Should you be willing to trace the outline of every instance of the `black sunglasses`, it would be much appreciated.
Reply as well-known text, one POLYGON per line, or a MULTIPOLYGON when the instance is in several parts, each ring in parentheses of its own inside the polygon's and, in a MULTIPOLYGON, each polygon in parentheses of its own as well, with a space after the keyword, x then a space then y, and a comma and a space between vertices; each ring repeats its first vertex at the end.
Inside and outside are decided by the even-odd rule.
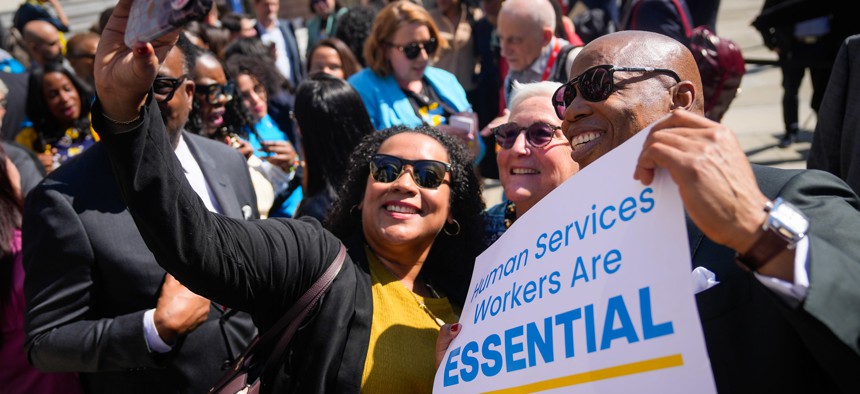
POLYGON ((188 77, 186 73, 177 78, 158 76, 155 79, 153 83, 153 90, 156 96, 155 98, 157 102, 162 103, 170 101, 174 95, 178 87, 185 82, 188 77))
POLYGON ((219 103, 222 97, 226 97, 226 101, 232 100, 235 90, 234 85, 230 83, 224 85, 216 83, 205 85, 195 85, 195 93, 201 95, 205 95, 209 103, 214 105, 219 103))
POLYGON ((422 188, 429 189, 437 189, 444 181, 445 173, 451 170, 451 164, 434 160, 409 160, 385 154, 376 154, 371 157, 369 164, 371 177, 378 182, 385 183, 389 183, 393 182, 401 176, 405 171, 405 166, 408 165, 412 167, 411 175, 416 185, 422 188))
POLYGON ((525 131, 525 140, 532 146, 536 148, 542 148, 549 144, 553 138, 557 130, 561 130, 561 126, 555 126, 541 122, 537 122, 527 127, 521 127, 515 123, 506 123, 492 129, 495 135, 496 143, 503 149, 508 149, 512 148, 521 132, 525 131))
POLYGON ((408 59, 412 60, 418 57, 422 49, 425 50, 428 56, 432 56, 436 51, 438 47, 438 43, 435 38, 431 38, 425 42, 414 42, 401 46, 399 46, 389 42, 387 44, 403 52, 408 59))
POLYGON ((668 74, 678 82, 682 81, 677 73, 668 69, 648 67, 618 67, 611 65, 599 65, 589 69, 558 88, 552 98, 552 104, 559 119, 564 119, 564 114, 566 107, 570 105, 576 97, 577 91, 574 85, 578 84, 580 93, 585 100, 592 102, 598 102, 606 100, 615 90, 614 73, 618 71, 625 72, 652 72, 668 74))

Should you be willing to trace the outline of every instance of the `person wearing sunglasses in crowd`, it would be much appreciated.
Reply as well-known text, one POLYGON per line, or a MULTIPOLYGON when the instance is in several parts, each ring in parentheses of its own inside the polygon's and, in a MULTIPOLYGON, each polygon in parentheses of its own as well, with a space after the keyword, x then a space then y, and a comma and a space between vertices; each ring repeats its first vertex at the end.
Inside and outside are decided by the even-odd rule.
POLYGON ((193 47, 188 50, 191 63, 195 64, 192 75, 195 85, 193 105, 185 128, 190 132, 227 144, 236 149, 246 157, 257 201, 257 207, 261 217, 265 218, 273 204, 275 197, 272 181, 267 177, 273 170, 254 154, 254 148, 248 141, 249 135, 255 132, 252 117, 249 110, 236 98, 235 84, 228 80, 223 65, 213 53, 193 47))
POLYGON ((378 130, 397 125, 412 127, 423 125, 433 126, 446 133, 456 136, 474 152, 479 163, 483 153, 484 146, 477 134, 477 117, 472 111, 464 90, 454 75, 447 71, 429 66, 429 62, 439 48, 447 48, 447 43, 440 35, 436 26, 428 12, 422 7, 406 1, 396 1, 381 10, 374 21, 370 35, 365 43, 363 52, 368 67, 348 79, 362 97, 374 126, 378 130), (463 120, 454 123, 454 119, 463 120))
POLYGON ((578 171, 579 165, 571 159, 571 147, 561 131, 561 121, 556 115, 550 99, 561 83, 545 81, 531 84, 514 83, 511 96, 511 113, 508 122, 493 128, 498 146, 497 159, 505 201, 486 210, 485 227, 489 245, 497 239, 521 216, 545 196, 578 171))
POLYGON ((575 76, 552 98, 566 136, 571 142, 574 160, 585 168, 653 122, 653 128, 645 141, 635 169, 621 169, 620 175, 627 176, 629 170, 646 185, 651 184, 658 168, 666 171, 677 184, 688 218, 688 231, 694 275, 707 269, 714 277, 696 283, 696 301, 718 392, 855 392, 860 385, 860 308, 860 200, 841 180, 821 171, 785 170, 750 164, 733 131, 704 117, 701 79, 691 52, 678 41, 655 33, 627 31, 606 35, 588 44, 577 57, 570 74, 575 76))
MULTIPOLYGON (((86 393, 205 393, 220 377, 224 365, 232 360, 257 333, 249 315, 225 307, 195 294, 157 265, 122 198, 105 145, 101 141, 48 176, 28 197, 23 220, 26 314, 26 352, 31 363, 40 370, 78 372, 86 393)), ((158 162, 175 161, 180 170, 177 175, 193 184, 191 195, 204 211, 212 210, 234 219, 257 219, 255 198, 245 159, 234 148, 184 131, 196 86, 190 75, 194 65, 186 54, 195 47, 183 35, 177 47, 170 51, 160 68, 153 68, 147 79, 137 78, 135 83, 115 81, 116 89, 137 88, 152 92, 152 113, 161 125, 165 151, 148 154, 145 160, 158 162)), ((96 66, 96 78, 105 78, 96 66)), ((104 95, 109 101, 122 96, 104 95)))
POLYGON ((171 34, 151 44, 124 47, 123 35, 131 0, 119 1, 97 55, 97 96, 111 99, 97 100, 94 118, 117 172, 118 183, 140 230, 160 264, 196 292, 225 305, 250 312, 261 331, 267 330, 288 310, 339 254, 342 239, 350 253, 321 303, 294 336, 275 372, 262 376, 273 392, 430 392, 433 383, 435 344, 441 324, 457 321, 456 311, 464 302, 475 257, 483 246, 481 190, 466 152, 454 138, 430 128, 394 128, 368 135, 351 156, 345 180, 331 216, 329 233, 316 220, 272 218, 258 221, 240 221, 209 213, 182 176, 182 167, 174 160, 147 160, 146 157, 162 157, 171 148, 151 97, 147 93, 161 55, 170 48, 171 34))

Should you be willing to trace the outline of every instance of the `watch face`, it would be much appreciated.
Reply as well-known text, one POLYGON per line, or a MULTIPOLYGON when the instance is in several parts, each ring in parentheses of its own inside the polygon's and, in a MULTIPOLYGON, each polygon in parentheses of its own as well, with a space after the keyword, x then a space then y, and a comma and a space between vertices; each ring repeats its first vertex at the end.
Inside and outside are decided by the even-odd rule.
POLYGON ((770 212, 769 223, 771 227, 777 230, 782 236, 791 241, 796 242, 803 238, 808 230, 809 226, 809 222, 806 216, 798 209, 792 205, 779 198, 774 202, 774 207, 770 212))

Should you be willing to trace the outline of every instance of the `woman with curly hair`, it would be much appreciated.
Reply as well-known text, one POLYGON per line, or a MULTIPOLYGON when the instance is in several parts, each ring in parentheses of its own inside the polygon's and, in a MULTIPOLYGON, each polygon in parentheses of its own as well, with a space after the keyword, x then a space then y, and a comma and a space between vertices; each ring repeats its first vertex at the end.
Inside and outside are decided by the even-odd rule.
MULTIPOLYGON (((272 327, 329 266, 345 243, 349 254, 325 296, 295 334, 283 358, 261 377, 271 392, 431 392, 435 370, 435 345, 442 325, 456 322, 465 299, 475 258, 484 245, 480 187, 465 148, 452 137, 428 127, 396 127, 367 135, 350 156, 345 176, 326 231, 317 220, 272 218, 256 221, 238 221, 209 212, 185 180, 182 168, 175 160, 151 160, 171 153, 161 120, 153 104, 144 105, 131 125, 110 122, 121 108, 115 101, 100 101, 97 128, 103 131, 105 144, 130 211, 159 264, 196 293, 228 307, 250 312, 262 333, 272 327)), ((150 81, 138 81, 119 69, 132 66, 115 62, 100 71, 98 90, 106 98, 110 86, 127 86, 119 100, 130 106, 146 95, 150 81)), ((116 43, 119 58, 132 52, 122 47, 120 33, 102 38, 116 43)))
POLYGON ((88 148, 98 141, 98 137, 91 128, 89 116, 93 94, 91 89, 75 75, 60 63, 50 63, 41 68, 36 69, 30 74, 26 106, 26 114, 34 126, 25 128, 16 136, 16 142, 34 151, 49 173, 64 162, 88 148))
MULTIPOLYGON (((194 66, 191 77, 195 84, 195 92, 193 97, 192 106, 186 125, 187 131, 230 145, 245 156, 257 200, 257 206, 262 218, 266 218, 275 198, 272 182, 267 176, 271 173, 265 163, 255 155, 253 146, 248 142, 249 134, 256 133, 253 120, 249 111, 236 96, 235 83, 229 80, 222 64, 213 53, 197 49, 190 44, 184 52, 194 66)), ((182 39, 176 45, 183 45, 182 39)))

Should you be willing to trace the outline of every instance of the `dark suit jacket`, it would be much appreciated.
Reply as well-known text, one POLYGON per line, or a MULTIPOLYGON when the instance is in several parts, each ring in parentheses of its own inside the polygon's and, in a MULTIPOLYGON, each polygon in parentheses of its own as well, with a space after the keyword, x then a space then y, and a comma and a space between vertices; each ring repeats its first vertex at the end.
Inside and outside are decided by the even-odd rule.
MULTIPOLYGON (((305 78, 305 70, 302 64, 298 45, 292 25, 288 20, 282 19, 278 19, 278 27, 281 33, 284 38, 287 51, 286 56, 289 61, 292 74, 292 78, 289 81, 294 89, 297 88, 298 84, 305 78)), ((262 36, 264 31, 261 25, 258 22, 255 26, 258 36, 262 36)))
POLYGON ((824 170, 838 176, 851 186, 855 193, 860 193, 860 141, 860 91, 860 34, 845 40, 834 63, 831 76, 819 111, 817 124, 807 164, 809 168, 824 170))
POLYGON ((810 285, 806 300, 796 308, 790 307, 735 262, 735 252, 706 238, 692 223, 688 222, 693 265, 707 268, 716 274, 719 284, 697 295, 696 299, 717 387, 720 393, 813 393, 856 392, 860 386, 860 282, 860 200, 844 183, 829 174, 818 171, 782 170, 754 165, 754 171, 762 192, 769 198, 782 197, 802 210, 810 218, 808 266, 810 285))
MULTIPOLYGON (((44 371, 79 371, 83 385, 91 392, 110 393, 205 393, 220 376, 225 362, 243 349, 256 332, 248 314, 224 311, 213 302, 207 321, 176 344, 171 352, 161 355, 149 352, 144 338, 143 313, 155 306, 165 274, 144 242, 120 194, 104 145, 99 143, 49 175, 28 197, 23 225, 25 278, 27 351, 31 363, 44 371)), ((236 218, 244 218, 243 211, 257 218, 255 197, 244 158, 226 145, 184 132, 185 140, 200 166, 224 214, 236 218)))

